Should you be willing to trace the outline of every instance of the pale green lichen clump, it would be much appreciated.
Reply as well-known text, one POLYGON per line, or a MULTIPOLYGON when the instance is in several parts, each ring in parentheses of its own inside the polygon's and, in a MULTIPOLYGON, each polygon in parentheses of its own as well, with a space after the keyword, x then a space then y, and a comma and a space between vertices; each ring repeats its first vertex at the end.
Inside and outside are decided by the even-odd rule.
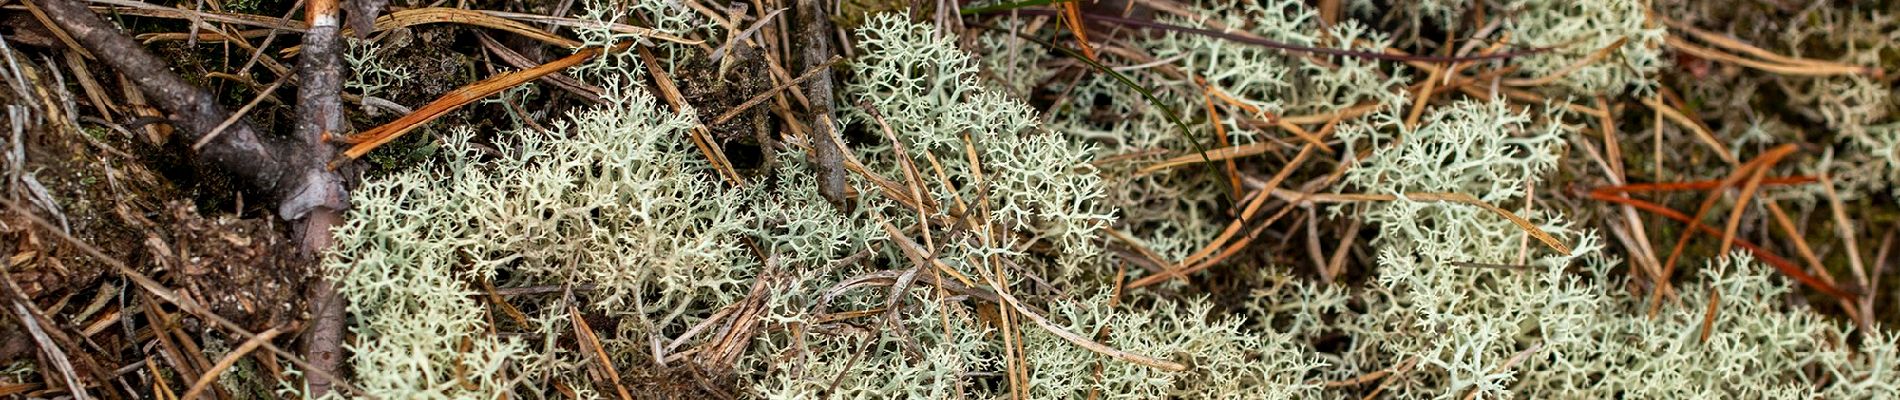
MULTIPOLYGON (((1340 185, 1284 188, 1396 195, 1401 200, 1332 207, 1298 203, 1312 214, 1364 219, 1374 264, 1355 283, 1324 283, 1277 268, 1254 267, 1239 296, 1213 297, 1179 281, 1142 290, 1116 286, 1157 273, 1113 258, 1106 228, 1118 228, 1168 261, 1181 259, 1219 234, 1228 219, 1220 175, 1189 168, 1134 174, 1161 156, 1109 158, 1147 150, 1188 151, 1192 142, 1132 90, 1098 74, 1079 78, 1070 103, 1042 116, 1021 98, 1043 75, 985 77, 982 68, 1031 68, 1053 57, 1036 45, 989 33, 970 42, 991 52, 979 60, 934 26, 882 13, 853 32, 855 57, 839 99, 842 130, 861 132, 846 143, 865 170, 848 182, 856 196, 836 205, 820 197, 799 141, 769 152, 778 167, 738 188, 722 183, 687 138, 697 111, 676 114, 644 89, 644 66, 627 54, 603 57, 572 74, 604 89, 606 102, 538 130, 523 127, 496 134, 490 149, 468 128, 455 129, 436 165, 367 180, 323 267, 351 304, 351 382, 385 398, 486 398, 547 396, 556 385, 584 397, 615 397, 595 352, 576 343, 576 323, 587 322, 626 381, 677 371, 708 374, 747 398, 995 398, 1011 395, 1016 373, 1030 398, 1356 398, 1374 391, 1401 398, 1599 398, 1766 397, 1889 398, 1900 395, 1895 338, 1880 327, 1862 333, 1788 302, 1791 287, 1742 252, 1710 261, 1654 317, 1597 233, 1531 193, 1550 183, 1580 134, 1568 115, 1478 98, 1431 106, 1410 125, 1409 66, 1354 58, 1318 58, 1177 33, 1135 37, 1145 61, 1104 55, 1110 64, 1164 66, 1185 75, 1133 73, 1164 102, 1193 106, 1208 102, 1196 77, 1261 112, 1221 116, 1234 144, 1271 144, 1284 134, 1248 121, 1369 106, 1333 127, 1340 185), (1006 326, 993 298, 1005 289, 1056 327, 1113 349, 1188 366, 1177 373, 1106 356, 1015 315, 1006 326), (1517 213, 1572 248, 1569 256, 1548 251, 1500 214, 1470 204, 1406 200, 1411 193, 1460 193, 1517 213), (558 287, 503 298, 490 287, 558 287), (916 192, 930 209, 894 199, 916 192)), ((1543 45, 1582 36, 1602 45, 1629 37, 1621 59, 1572 73, 1559 86, 1570 95, 1646 91, 1657 33, 1627 4, 1576 5, 1512 1, 1520 15, 1502 26, 1543 45)), ((1163 17, 1172 24, 1242 26, 1254 35, 1304 45, 1378 51, 1393 40, 1354 21, 1322 28, 1314 10, 1295 0, 1192 8, 1209 18, 1163 17)), ((666 2, 644 2, 631 8, 673 34, 717 29, 666 2)), ((1527 77, 1550 72, 1586 53, 1556 53, 1525 63, 1527 77)), ((1892 126, 1874 126, 1857 146, 1892 150, 1892 126)), ((578 30, 593 46, 623 39, 602 29, 578 30)), ((583 17, 606 22, 611 5, 588 1, 583 17)))

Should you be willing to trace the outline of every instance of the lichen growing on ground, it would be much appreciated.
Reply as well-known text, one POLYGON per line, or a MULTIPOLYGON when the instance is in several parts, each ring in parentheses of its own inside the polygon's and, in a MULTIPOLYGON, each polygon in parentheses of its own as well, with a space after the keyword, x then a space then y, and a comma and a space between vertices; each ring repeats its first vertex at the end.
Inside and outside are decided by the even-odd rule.
MULTIPOLYGON (((806 138, 788 136, 772 171, 736 187, 724 184, 688 139, 701 109, 676 113, 647 90, 643 61, 620 54, 583 66, 573 75, 605 89, 607 102, 540 130, 520 128, 494 136, 458 129, 435 165, 367 181, 324 268, 352 304, 352 373, 358 384, 383 397, 504 397, 548 393, 552 384, 581 395, 612 396, 621 382, 603 377, 598 363, 691 371, 744 397, 769 398, 1354 398, 1378 393, 1399 397, 1827 397, 1882 398, 1900 395, 1895 338, 1882 326, 1861 329, 1815 312, 1786 280, 1746 251, 1687 259, 1671 295, 1653 296, 1619 225, 1606 235, 1604 216, 1554 196, 1567 185, 1606 184, 1577 177, 1626 166, 1604 162, 1596 96, 1658 96, 1663 32, 1635 1, 1588 4, 1515 0, 1498 28, 1518 43, 1562 50, 1475 64, 1508 82, 1555 76, 1535 93, 1483 91, 1487 95, 1422 101, 1414 81, 1435 74, 1406 63, 1275 50, 1184 32, 1131 35, 1100 58, 1153 94, 1152 100, 1105 70, 1017 75, 995 68, 1035 68, 1064 57, 1005 33, 970 31, 968 40, 900 12, 866 16, 850 36, 854 55, 838 97, 854 196, 836 205, 819 196, 806 138), (1288 173, 1241 174, 1216 162, 1150 170, 1164 159, 1195 155, 1196 146, 1268 149, 1288 173), (1249 252, 1204 272, 1181 272, 1192 254, 1253 246, 1308 252, 1292 242, 1341 250, 1297 257, 1249 252), (1186 136, 1153 100, 1176 105, 1197 132, 1218 131, 1222 138, 1186 136), (1073 81, 1053 108, 1038 112, 1041 80, 1073 81), (1306 260, 1353 269, 1324 283, 1305 270, 1306 260), (1417 193, 1464 194, 1485 205, 1414 198, 1417 193), (1300 120, 1318 144, 1288 135, 1285 119, 1300 120), (1533 231, 1567 244, 1568 255, 1539 245, 1533 231), (496 287, 556 288, 530 294, 497 295, 496 287), (1591 61, 1597 49, 1619 43, 1613 58, 1591 61), (1287 166, 1293 153, 1325 168, 1287 166), (472 144, 477 136, 497 138, 491 152, 472 144), (1248 227, 1296 225, 1265 234, 1248 227)), ((1356 20, 1328 23, 1302 1, 1203 2, 1155 20, 1183 26, 1224 27, 1299 46, 1373 52, 1415 41, 1356 20)), ((1874 167, 1900 171, 1892 121, 1861 111, 1858 119, 1823 116, 1823 124, 1858 126, 1836 142, 1874 167)), ((631 9, 676 35, 720 30, 660 2, 631 9)), ((1774 128, 1758 128, 1758 143, 1738 142, 1736 152, 1750 156, 1782 138, 1774 128)), ((594 46, 625 37, 581 28, 594 46)), ((610 20, 603 3, 587 2, 587 18, 610 20)), ((1452 21, 1435 8, 1414 21, 1452 21)), ((664 43, 657 54, 694 48, 664 43)))

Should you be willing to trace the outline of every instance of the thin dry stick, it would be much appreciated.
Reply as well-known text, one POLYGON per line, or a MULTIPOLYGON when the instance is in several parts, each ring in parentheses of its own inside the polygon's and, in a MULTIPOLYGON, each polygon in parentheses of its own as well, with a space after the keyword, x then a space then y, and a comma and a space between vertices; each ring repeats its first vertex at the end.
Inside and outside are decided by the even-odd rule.
POLYGON ((830 68, 842 60, 842 57, 835 55, 823 63, 808 70, 792 80, 783 84, 757 94, 739 105, 732 108, 716 117, 709 125, 718 125, 725 122, 756 105, 769 99, 786 89, 796 86, 821 73, 828 72, 830 68))
MULTIPOLYGON (((0 196, 0 203, 16 211, 32 223, 51 233, 62 241, 67 242, 93 258, 110 266, 121 275, 161 299, 234 333, 239 337, 250 338, 258 336, 235 323, 214 313, 190 299, 179 295, 153 279, 102 252, 101 250, 66 233, 58 227, 36 215, 31 214, 28 209, 13 201, 0 196)), ((355 395, 368 398, 378 398, 343 380, 326 370, 315 367, 294 354, 265 341, 262 346, 312 375, 321 375, 355 395)))
POLYGON ((260 91, 256 97, 233 113, 222 122, 204 135, 190 147, 195 151, 199 151, 207 144, 220 135, 228 128, 239 121, 255 107, 268 97, 285 82, 290 79, 287 75, 279 78, 264 90, 260 91))
MULTIPOLYGON (((304 17, 308 28, 301 39, 306 52, 298 58, 296 120, 294 132, 295 143, 305 149, 304 158, 292 160, 296 169, 291 171, 304 177, 306 187, 295 196, 282 201, 279 212, 284 219, 292 222, 292 232, 298 256, 305 260, 320 259, 334 244, 333 232, 343 221, 342 211, 349 209, 347 183, 354 179, 354 175, 347 177, 324 165, 324 161, 335 158, 338 149, 327 139, 344 131, 344 110, 341 97, 345 79, 342 55, 346 50, 340 36, 341 4, 336 0, 310 0, 305 3, 304 17)), ((312 277, 306 295, 310 300, 307 305, 312 320, 303 351, 315 367, 333 372, 343 360, 348 301, 338 291, 335 282, 319 274, 312 277)), ((320 398, 333 393, 333 381, 322 375, 310 375, 306 380, 311 397, 320 398)))
POLYGON ((249 339, 221 359, 197 379, 189 389, 180 399, 195 400, 214 381, 227 369, 233 366, 238 360, 260 347, 263 343, 268 342, 283 332, 278 327, 273 327, 249 339))

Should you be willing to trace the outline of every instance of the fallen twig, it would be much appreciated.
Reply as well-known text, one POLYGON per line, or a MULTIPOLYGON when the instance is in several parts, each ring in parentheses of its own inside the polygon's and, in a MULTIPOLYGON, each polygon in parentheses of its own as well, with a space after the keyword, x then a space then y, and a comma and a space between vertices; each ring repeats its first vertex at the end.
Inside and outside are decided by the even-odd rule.
MULTIPOLYGON (((42 0, 38 2, 49 18, 94 52, 114 55, 100 59, 130 79, 141 91, 172 116, 171 122, 185 129, 185 140, 196 141, 229 117, 230 113, 216 102, 212 94, 192 85, 170 70, 168 65, 144 50, 137 42, 121 34, 116 28, 73 0, 42 0)), ((286 219, 299 219, 318 205, 344 208, 331 200, 328 195, 341 192, 340 186, 314 179, 303 173, 305 165, 322 162, 322 158, 312 158, 308 147, 294 141, 260 134, 246 123, 236 123, 202 147, 196 158, 228 171, 278 205, 278 215, 286 219)))
POLYGON ((831 67, 843 60, 835 55, 828 60, 819 65, 809 69, 791 81, 759 93, 714 118, 708 125, 719 125, 729 120, 776 95, 782 91, 806 81, 816 76, 828 74, 831 67))
MULTIPOLYGON (((808 140, 813 150, 808 160, 816 172, 819 194, 834 205, 844 205, 846 200, 847 178, 843 143, 836 131, 832 73, 821 73, 804 88, 804 96, 809 104, 807 111, 809 119, 803 123, 810 127, 808 140)), ((834 56, 830 40, 833 25, 820 0, 798 0, 794 11, 797 23, 793 45, 801 51, 796 55, 800 66, 809 71, 834 56)))
MULTIPOLYGON (((325 183, 324 192, 308 194, 315 198, 301 197, 292 200, 308 202, 308 214, 284 217, 293 222, 293 236, 300 257, 315 264, 334 243, 333 228, 342 223, 342 212, 349 207, 344 176, 320 163, 335 156, 336 148, 326 139, 343 130, 344 113, 340 96, 343 84, 341 26, 341 5, 338 0, 308 0, 305 10, 307 29, 303 37, 304 52, 299 58, 297 120, 294 136, 312 162, 300 162, 298 171, 307 180, 325 183)), ((313 367, 331 372, 341 363, 347 304, 330 281, 319 274, 311 278, 308 306, 313 320, 305 344, 305 352, 313 367)), ((311 396, 318 398, 330 393, 333 382, 324 375, 311 375, 305 380, 311 396)))

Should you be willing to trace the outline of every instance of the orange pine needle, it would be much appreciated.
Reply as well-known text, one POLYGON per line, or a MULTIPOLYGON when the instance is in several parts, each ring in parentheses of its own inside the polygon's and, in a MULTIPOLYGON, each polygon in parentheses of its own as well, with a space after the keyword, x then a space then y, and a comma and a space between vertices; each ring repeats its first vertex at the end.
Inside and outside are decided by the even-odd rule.
MULTIPOLYGON (((1614 194, 1619 193, 1663 192, 1708 190, 1718 186, 1721 181, 1711 180, 1702 181, 1645 183, 1639 183, 1595 188, 1590 191, 1614 194)), ((1764 178, 1760 183, 1765 186, 1776 185, 1799 185, 1819 182, 1817 177, 1801 175, 1796 176, 1764 178)))
POLYGON ((1069 27, 1077 40, 1078 46, 1084 56, 1093 61, 1099 61, 1095 52, 1089 42, 1079 2, 1060 2, 1062 11, 1060 20, 1069 27))
POLYGON ((341 160, 331 162, 329 167, 333 169, 342 161, 359 158, 378 147, 389 142, 418 127, 472 102, 587 61, 607 51, 618 51, 629 47, 632 42, 624 42, 609 49, 597 48, 583 49, 567 57, 529 69, 502 74, 462 87, 443 95, 436 100, 399 119, 346 139, 352 146, 343 152, 341 160))
MULTIPOLYGON (((1853 299, 1853 295, 1806 273, 1792 262, 1746 240, 1737 238, 1734 245, 1752 253, 1759 260, 1801 283, 1831 296, 1846 299, 1853 299)), ((1619 197, 1608 193, 1593 192, 1588 195, 1590 199, 1632 206, 1637 209, 1680 222, 1688 223, 1692 220, 1689 216, 1677 211, 1651 202, 1630 198, 1619 197)), ((1691 224, 1692 229, 1708 234, 1720 234, 1714 227, 1700 224, 1691 224)))

